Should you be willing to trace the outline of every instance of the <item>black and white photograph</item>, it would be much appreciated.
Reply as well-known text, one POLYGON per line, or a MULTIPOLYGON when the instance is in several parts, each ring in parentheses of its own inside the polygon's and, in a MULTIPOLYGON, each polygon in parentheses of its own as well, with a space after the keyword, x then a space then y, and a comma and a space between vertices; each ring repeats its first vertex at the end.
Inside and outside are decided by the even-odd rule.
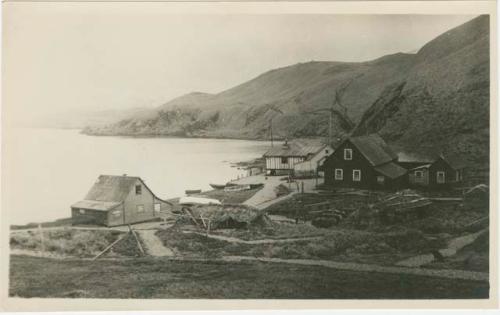
POLYGON ((137 300, 345 300, 486 301, 494 298, 490 272, 494 272, 490 240, 497 223, 490 220, 493 174, 490 165, 497 122, 490 112, 496 76, 492 55, 497 15, 477 11, 449 12, 405 13, 348 14, 329 9, 300 13, 294 4, 269 12, 222 10, 223 4, 191 3, 185 11, 182 3, 124 2, 20 2, 3 2, 2 99, 2 221, 7 282, 2 284, 11 305, 32 301, 137 300))

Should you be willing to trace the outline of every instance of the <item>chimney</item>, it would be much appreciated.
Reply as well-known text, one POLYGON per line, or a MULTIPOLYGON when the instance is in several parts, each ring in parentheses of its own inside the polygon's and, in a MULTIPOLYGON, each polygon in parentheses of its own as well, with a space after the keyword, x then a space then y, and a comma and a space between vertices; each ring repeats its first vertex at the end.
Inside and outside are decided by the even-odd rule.
POLYGON ((286 139, 285 137, 285 141, 283 145, 284 148, 289 148, 287 137, 286 139))

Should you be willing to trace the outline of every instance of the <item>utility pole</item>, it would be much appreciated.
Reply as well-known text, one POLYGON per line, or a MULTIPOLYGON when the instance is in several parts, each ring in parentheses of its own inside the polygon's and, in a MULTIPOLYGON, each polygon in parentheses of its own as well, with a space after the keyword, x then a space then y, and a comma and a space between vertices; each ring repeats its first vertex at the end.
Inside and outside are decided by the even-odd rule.
POLYGON ((271 147, 273 147, 273 135, 272 120, 273 120, 271 117, 270 122, 270 131, 271 143, 271 147))
MULTIPOLYGON (((273 120, 275 117, 271 117, 269 120, 269 126, 271 142, 271 146, 272 148, 274 143, 273 132, 273 128, 272 124, 273 120)), ((279 109, 273 106, 274 105, 266 104, 267 110, 271 110, 276 112, 279 114, 283 114, 283 112, 279 109)))

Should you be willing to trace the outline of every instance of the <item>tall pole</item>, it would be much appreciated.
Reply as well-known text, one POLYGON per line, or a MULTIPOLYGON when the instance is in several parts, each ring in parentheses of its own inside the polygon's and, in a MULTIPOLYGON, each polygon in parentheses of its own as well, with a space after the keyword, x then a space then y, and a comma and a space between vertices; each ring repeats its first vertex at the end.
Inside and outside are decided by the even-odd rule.
POLYGON ((333 145, 332 139, 333 135, 333 107, 330 112, 329 123, 329 137, 328 142, 329 140, 329 145, 333 145))
POLYGON ((270 131, 271 143, 272 148, 273 146, 273 134, 272 121, 272 117, 270 120, 270 131))

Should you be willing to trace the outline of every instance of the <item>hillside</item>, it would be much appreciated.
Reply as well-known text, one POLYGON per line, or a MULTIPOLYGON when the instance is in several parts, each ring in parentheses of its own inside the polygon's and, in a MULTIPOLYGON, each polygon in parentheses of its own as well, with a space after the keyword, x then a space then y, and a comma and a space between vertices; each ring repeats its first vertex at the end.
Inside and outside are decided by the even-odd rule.
POLYGON ((405 79, 387 87, 377 100, 365 113, 354 131, 356 135, 378 132, 387 140, 402 147, 427 151, 439 151, 457 153, 473 164, 487 164, 489 152, 489 21, 487 16, 477 18, 438 37, 426 45, 417 53, 414 66, 405 79))
MULTIPOLYGON (((328 132, 328 114, 305 114, 305 112, 330 106, 333 100, 335 89, 353 80, 342 99, 348 110, 347 114, 351 120, 357 121, 368 107, 377 99, 385 86, 380 82, 390 83, 400 81, 411 65, 414 56, 407 54, 395 54, 365 63, 317 62, 302 63, 269 71, 247 82, 217 94, 191 93, 175 99, 159 107, 147 117, 134 117, 103 127, 87 128, 85 132, 91 134, 120 135, 165 135, 248 138, 253 139, 263 139, 269 136, 269 120, 273 118, 274 134, 280 137, 325 136, 328 132), (283 114, 269 108, 279 109, 283 114)), ((335 131, 342 134, 347 131, 341 123, 346 119, 338 112, 335 125, 335 131)))
POLYGON ((273 132, 279 137, 319 137, 328 135, 328 112, 312 114, 308 112, 331 106, 336 90, 349 83, 342 98, 342 103, 347 109, 346 113, 337 107, 334 122, 334 130, 337 136, 378 132, 388 141, 402 147, 424 147, 426 151, 438 148, 448 151, 465 154, 467 160, 482 163, 488 157, 489 121, 489 20, 487 16, 481 16, 439 36, 425 45, 415 54, 398 53, 367 62, 352 63, 321 61, 302 63, 269 71, 249 81, 217 94, 191 93, 175 99, 140 117, 135 116, 101 127, 85 128, 84 133, 98 135, 136 135, 245 138, 250 139, 265 139, 269 137, 269 121, 273 118, 273 132), (353 121, 357 126, 353 129, 346 121, 353 121))

